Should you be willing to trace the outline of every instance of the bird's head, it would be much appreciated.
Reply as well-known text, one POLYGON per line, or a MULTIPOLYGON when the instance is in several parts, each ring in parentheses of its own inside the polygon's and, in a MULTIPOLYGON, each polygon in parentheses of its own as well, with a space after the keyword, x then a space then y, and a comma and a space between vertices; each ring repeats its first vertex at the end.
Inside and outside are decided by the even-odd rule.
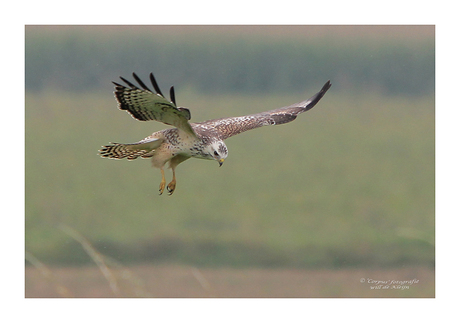
POLYGON ((223 141, 216 141, 209 144, 206 148, 206 152, 208 156, 208 159, 213 159, 217 161, 221 167, 228 155, 228 151, 227 147, 223 141))

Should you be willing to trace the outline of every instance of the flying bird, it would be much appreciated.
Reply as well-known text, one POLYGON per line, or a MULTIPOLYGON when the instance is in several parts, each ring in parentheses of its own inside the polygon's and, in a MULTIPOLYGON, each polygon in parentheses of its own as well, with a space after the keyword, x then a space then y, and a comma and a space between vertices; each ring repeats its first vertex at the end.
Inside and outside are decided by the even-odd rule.
POLYGON ((181 163, 192 157, 217 161, 221 167, 228 154, 228 150, 224 140, 240 133, 263 126, 284 124, 293 121, 299 114, 309 110, 315 106, 331 86, 331 81, 327 81, 320 91, 307 100, 284 107, 264 112, 244 116, 215 119, 197 123, 190 123, 191 114, 189 109, 177 106, 175 96, 174 87, 170 87, 170 100, 166 99, 159 87, 152 73, 150 75, 153 91, 147 87, 137 75, 132 73, 140 88, 121 76, 120 79, 127 85, 122 85, 115 82, 115 95, 119 109, 128 111, 133 118, 142 121, 155 120, 174 127, 155 132, 141 141, 129 144, 111 143, 102 147, 98 152, 102 157, 133 160, 139 157, 144 158, 152 158, 153 166, 160 169, 162 177, 159 188, 160 196, 166 188, 170 195, 175 191, 176 185, 175 169, 181 163), (164 168, 167 162, 173 173, 172 181, 166 186, 166 182, 164 168))

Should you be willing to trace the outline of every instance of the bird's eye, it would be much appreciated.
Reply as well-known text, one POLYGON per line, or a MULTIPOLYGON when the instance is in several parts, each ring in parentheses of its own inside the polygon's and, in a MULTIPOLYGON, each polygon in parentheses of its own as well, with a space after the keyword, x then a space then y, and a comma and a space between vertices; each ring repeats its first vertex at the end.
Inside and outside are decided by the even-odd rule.
POLYGON ((214 156, 218 157, 219 155, 217 151, 214 151, 214 156))

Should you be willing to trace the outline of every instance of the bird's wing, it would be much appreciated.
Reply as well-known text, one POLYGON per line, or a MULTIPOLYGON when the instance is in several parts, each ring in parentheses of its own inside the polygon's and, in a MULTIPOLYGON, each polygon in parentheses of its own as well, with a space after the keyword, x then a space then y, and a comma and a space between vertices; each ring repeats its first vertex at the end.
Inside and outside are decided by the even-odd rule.
POLYGON ((190 111, 185 108, 179 108, 176 106, 174 90, 172 86, 170 90, 171 101, 167 100, 161 92, 155 79, 152 73, 149 75, 155 92, 151 91, 140 79, 134 72, 133 76, 140 86, 140 88, 128 81, 122 77, 119 78, 127 84, 126 86, 113 82, 115 85, 115 96, 118 102, 118 107, 122 110, 128 111, 135 119, 143 121, 154 120, 161 122, 165 124, 174 126, 193 136, 196 136, 188 121, 191 116, 190 111))
POLYGON ((245 116, 217 119, 211 120, 196 124, 198 129, 209 130, 213 130, 219 138, 223 140, 230 137, 249 130, 268 125, 277 125, 287 123, 292 121, 296 118, 298 114, 305 112, 314 107, 324 95, 331 86, 330 80, 325 84, 319 92, 307 100, 284 107, 260 113, 245 116))

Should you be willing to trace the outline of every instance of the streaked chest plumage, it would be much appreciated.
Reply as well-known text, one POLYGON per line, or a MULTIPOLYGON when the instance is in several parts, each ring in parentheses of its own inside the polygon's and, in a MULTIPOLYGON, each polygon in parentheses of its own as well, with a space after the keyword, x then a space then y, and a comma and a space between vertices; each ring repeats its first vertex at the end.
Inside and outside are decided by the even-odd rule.
POLYGON ((190 136, 182 131, 179 131, 176 127, 171 129, 166 129, 162 131, 165 139, 164 145, 171 151, 173 155, 182 154, 193 157, 201 158, 205 158, 206 154, 204 151, 208 141, 205 137, 198 135, 198 137, 194 137, 190 136))

